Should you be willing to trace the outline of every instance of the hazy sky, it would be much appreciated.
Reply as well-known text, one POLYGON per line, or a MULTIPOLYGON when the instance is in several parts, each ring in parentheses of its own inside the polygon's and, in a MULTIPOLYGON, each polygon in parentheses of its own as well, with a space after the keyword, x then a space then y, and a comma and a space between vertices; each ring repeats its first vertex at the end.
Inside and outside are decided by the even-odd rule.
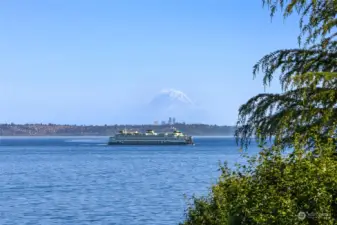
MULTIPOLYGON (((225 124, 235 124, 238 107, 250 97, 264 90, 261 80, 261 76, 253 81, 252 66, 263 55, 280 48, 290 48, 297 47, 298 22, 295 17, 285 21, 279 16, 271 21, 268 10, 262 7, 262 0, 241 1, 237 0, 178 0, 95 0, 38 0, 27 1, 11 0, 0 2, 0 113, 0 122, 14 122, 18 123, 35 122, 74 123, 85 124, 118 123, 119 119, 114 116, 117 112, 135 104, 147 104, 162 88, 174 88, 182 91, 209 111, 213 116, 212 123, 225 124)), ((274 85, 266 91, 279 91, 278 85, 274 85)))

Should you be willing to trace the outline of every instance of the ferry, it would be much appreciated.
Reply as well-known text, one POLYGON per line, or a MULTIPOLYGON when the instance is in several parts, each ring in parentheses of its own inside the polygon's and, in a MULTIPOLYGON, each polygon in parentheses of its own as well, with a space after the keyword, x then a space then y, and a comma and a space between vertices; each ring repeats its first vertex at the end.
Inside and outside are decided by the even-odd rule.
POLYGON ((192 136, 186 135, 179 131, 174 128, 174 131, 169 133, 157 133, 153 130, 147 130, 144 134, 137 131, 132 131, 122 130, 117 134, 109 138, 108 145, 194 145, 192 136))

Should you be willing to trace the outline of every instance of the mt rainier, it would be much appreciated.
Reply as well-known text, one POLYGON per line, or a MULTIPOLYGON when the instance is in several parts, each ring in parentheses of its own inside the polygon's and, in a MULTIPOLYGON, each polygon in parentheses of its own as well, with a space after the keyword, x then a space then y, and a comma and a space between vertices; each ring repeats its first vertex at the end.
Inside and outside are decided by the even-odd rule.
POLYGON ((207 121, 207 113, 201 108, 184 93, 181 91, 173 89, 164 89, 153 98, 148 105, 146 110, 151 116, 155 120, 167 120, 168 117, 175 117, 179 123, 179 121, 184 121, 188 123, 201 123, 207 121))
POLYGON ((148 102, 137 106, 133 106, 128 109, 120 110, 114 116, 118 120, 125 124, 151 124, 155 121, 167 121, 169 117, 175 117, 177 122, 196 123, 206 123, 210 120, 208 114, 205 110, 198 106, 198 104, 188 97, 184 92, 174 89, 164 89, 158 93, 148 102))
POLYGON ((196 104, 184 93, 180 91, 173 89, 165 89, 155 96, 149 104, 152 107, 163 107, 166 109, 178 107, 188 106, 192 106, 196 104))

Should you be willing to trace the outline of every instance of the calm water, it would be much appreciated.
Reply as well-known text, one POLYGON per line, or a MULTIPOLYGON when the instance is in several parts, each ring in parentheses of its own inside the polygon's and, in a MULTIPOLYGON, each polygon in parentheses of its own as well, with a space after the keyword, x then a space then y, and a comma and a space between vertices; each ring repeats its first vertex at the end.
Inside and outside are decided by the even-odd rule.
MULTIPOLYGON (((45 225, 54 224, 107 224, 140 225, 164 225, 177 224, 183 220, 186 206, 184 195, 190 196, 194 194, 206 194, 210 186, 217 178, 219 161, 228 161, 232 166, 235 162, 242 161, 233 138, 195 138, 196 146, 138 146, 126 147, 106 146, 107 137, 27 138, 0 138, 0 224, 41 224, 45 225)), ((251 148, 250 152, 256 152, 257 148, 251 148)))

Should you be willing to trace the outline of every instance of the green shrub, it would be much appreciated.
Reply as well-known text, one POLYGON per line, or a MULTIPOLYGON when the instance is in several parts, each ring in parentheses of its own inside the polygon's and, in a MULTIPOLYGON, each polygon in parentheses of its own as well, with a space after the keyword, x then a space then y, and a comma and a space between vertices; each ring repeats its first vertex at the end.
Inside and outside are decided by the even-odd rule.
POLYGON ((253 70, 254 76, 260 72, 264 73, 263 81, 264 85, 268 85, 274 77, 279 76, 282 89, 281 94, 265 93, 254 96, 239 108, 239 117, 235 134, 240 145, 245 147, 249 145, 251 138, 255 136, 258 141, 265 141, 269 136, 274 138, 273 148, 267 149, 263 148, 257 157, 249 159, 248 165, 242 165, 233 170, 229 169, 226 164, 222 167, 222 173, 220 179, 212 188, 208 196, 200 198, 192 198, 192 202, 187 209, 185 221, 181 224, 190 225, 213 225, 217 224, 232 225, 244 224, 249 225, 287 225, 306 224, 310 225, 329 224, 337 224, 337 161, 336 154, 337 138, 337 66, 336 62, 337 50, 337 0, 261 0, 270 10, 272 18, 279 9, 283 13, 284 19, 293 14, 299 14, 300 34, 298 38, 300 44, 299 48, 278 50, 264 56, 256 64, 253 70), (292 148, 292 152, 285 156, 282 151, 288 147, 292 148))
MULTIPOLYGON (((187 209, 185 221, 181 224, 190 225, 213 225, 217 224, 234 225, 242 224, 253 225, 268 225, 325 224, 336 224, 335 218, 337 218, 337 162, 332 154, 321 155, 318 157, 310 153, 305 153, 300 146, 296 146, 292 154, 285 156, 280 150, 275 147, 271 149, 263 149, 259 155, 253 158, 249 158, 248 164, 243 166, 239 166, 234 170, 230 170, 226 164, 222 167, 222 173, 218 182, 212 186, 209 196, 200 198, 193 197, 192 202, 187 209)), ((325 148, 325 152, 333 152, 334 148, 334 144, 325 144, 316 148, 325 148)))

